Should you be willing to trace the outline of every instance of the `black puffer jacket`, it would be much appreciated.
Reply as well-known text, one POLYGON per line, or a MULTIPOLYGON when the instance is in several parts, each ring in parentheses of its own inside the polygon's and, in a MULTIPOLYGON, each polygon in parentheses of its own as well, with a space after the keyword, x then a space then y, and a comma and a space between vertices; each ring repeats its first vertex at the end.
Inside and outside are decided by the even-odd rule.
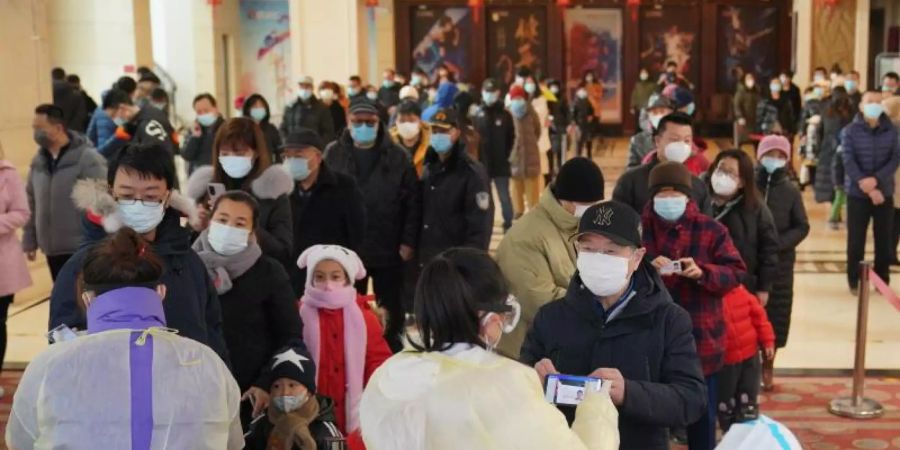
POLYGON ((776 273, 778 246, 778 235, 772 215, 767 206, 763 204, 752 210, 745 207, 742 195, 731 202, 721 205, 712 205, 712 216, 728 229, 735 246, 738 250, 747 267, 747 271, 742 283, 752 292, 771 292, 776 273))
POLYGON ((279 130, 284 137, 303 128, 307 128, 316 131, 325 142, 329 142, 335 139, 333 118, 330 109, 314 96, 306 102, 298 100, 286 107, 279 130))
POLYGON ((402 264, 399 249, 401 244, 415 248, 417 241, 417 233, 421 219, 421 201, 418 190, 417 174, 409 157, 405 150, 393 143, 384 126, 380 126, 374 147, 366 150, 356 149, 349 130, 345 131, 339 139, 327 146, 324 158, 330 169, 354 178, 363 194, 366 208, 366 228, 365 237, 358 252, 366 267, 388 267, 402 264), (357 155, 358 151, 371 151, 380 153, 371 174, 364 180, 357 179, 357 155))
MULTIPOLYGON (((649 186, 649 177, 652 170, 659 162, 658 158, 654 156, 652 160, 646 164, 627 170, 617 181, 613 194, 613 199, 629 205, 639 214, 643 213, 645 207, 652 199, 649 186)), ((710 210, 710 200, 706 183, 692 175, 692 199, 698 206, 701 212, 708 215, 710 210)))
POLYGON ((806 237, 811 229, 800 191, 784 170, 779 170, 770 176, 763 168, 757 171, 757 183, 765 198, 772 214, 779 237, 778 260, 774 282, 766 309, 776 335, 776 346, 780 348, 785 346, 789 331, 793 298, 794 266, 796 259, 796 248, 806 237))
POLYGON ((511 114, 504 108, 502 103, 498 101, 492 105, 482 105, 474 119, 474 125, 480 137, 480 146, 479 157, 488 174, 492 178, 511 176, 509 158, 515 139, 515 130, 511 114))
POLYGON ((418 248, 418 260, 420 269, 435 256, 450 247, 467 246, 487 251, 489 246, 493 229, 493 203, 487 176, 481 164, 472 160, 464 150, 465 144, 460 140, 454 146, 446 162, 441 162, 434 150, 429 148, 426 154, 425 166, 421 182, 422 196, 422 225, 418 248))
MULTIPOLYGON (((685 310, 675 304, 655 270, 644 261, 633 276, 635 294, 611 320, 604 321, 596 298, 582 283, 577 273, 572 279, 565 298, 544 305, 538 312, 521 351, 520 361, 531 367, 543 358, 550 359, 559 373, 586 376, 598 368, 615 368, 621 372, 625 380, 625 401, 619 408, 620 449, 669 450, 667 427, 685 426, 696 421, 705 410, 707 394, 692 332, 691 318, 685 310)), ((574 418, 575 408, 560 407, 571 424, 574 418)))
POLYGON ((843 185, 843 179, 839 180, 833 180, 831 169, 838 146, 841 130, 852 121, 852 117, 843 118, 839 115, 835 114, 829 114, 826 112, 822 117, 822 123, 820 127, 820 142, 817 165, 820 169, 815 172, 814 188, 815 200, 820 203, 833 201, 835 184, 843 185))
POLYGON ((181 151, 181 155, 189 164, 189 172, 192 172, 199 167, 211 164, 215 135, 219 128, 225 121, 220 115, 215 122, 208 127, 200 126, 201 132, 200 136, 189 135, 181 151))

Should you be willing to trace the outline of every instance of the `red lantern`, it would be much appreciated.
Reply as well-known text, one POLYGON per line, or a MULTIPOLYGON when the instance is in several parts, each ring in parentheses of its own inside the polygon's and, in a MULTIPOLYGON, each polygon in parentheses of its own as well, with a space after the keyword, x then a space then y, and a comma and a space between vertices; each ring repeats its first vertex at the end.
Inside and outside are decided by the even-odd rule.
POLYGON ((818 0, 817 3, 828 8, 833 8, 837 6, 839 2, 839 0, 818 0))
POLYGON ((473 20, 475 23, 479 23, 481 10, 484 4, 484 0, 468 0, 468 5, 472 10, 473 16, 473 20))
POLYGON ((571 5, 571 0, 557 0, 557 6, 561 8, 567 7, 571 5))
POLYGON ((633 22, 636 22, 638 18, 638 14, 641 0, 627 0, 626 4, 631 10, 631 18, 633 22))
POLYGON ((365 2, 365 6, 368 7, 378 7, 379 5, 379 0, 366 0, 365 2))

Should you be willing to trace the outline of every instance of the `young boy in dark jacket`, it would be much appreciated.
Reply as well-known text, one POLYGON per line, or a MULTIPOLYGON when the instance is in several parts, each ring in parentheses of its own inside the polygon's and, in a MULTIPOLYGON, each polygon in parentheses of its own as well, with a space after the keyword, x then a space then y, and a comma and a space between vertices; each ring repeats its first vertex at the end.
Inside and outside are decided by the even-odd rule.
POLYGON ((333 443, 345 440, 336 426, 332 399, 316 395, 316 366, 305 349, 287 348, 275 355, 270 364, 270 402, 267 412, 251 424, 250 430, 245 436, 245 450, 288 449, 292 450, 329 449, 333 443))

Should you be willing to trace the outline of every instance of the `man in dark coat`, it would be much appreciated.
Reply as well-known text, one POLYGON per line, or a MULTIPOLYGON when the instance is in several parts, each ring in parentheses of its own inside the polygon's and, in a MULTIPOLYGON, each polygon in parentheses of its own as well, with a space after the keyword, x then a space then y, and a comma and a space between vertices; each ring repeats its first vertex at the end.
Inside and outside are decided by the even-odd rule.
POLYGON ((892 247, 894 204, 893 196, 895 188, 894 175, 900 162, 900 141, 897 129, 884 112, 881 103, 882 93, 871 91, 864 94, 860 109, 862 113, 842 131, 843 158, 845 173, 845 190, 847 194, 847 275, 850 288, 854 292, 858 289, 859 277, 859 262, 863 259, 869 221, 873 223, 875 258, 875 272, 888 284, 890 276, 889 266, 895 251, 892 247))
POLYGON ((86 319, 83 311, 77 306, 76 299, 80 298, 76 285, 84 257, 93 244, 105 238, 107 233, 123 226, 132 228, 148 241, 156 254, 161 258, 165 269, 160 282, 166 285, 167 296, 163 303, 168 326, 178 330, 180 335, 193 339, 209 346, 227 362, 229 361, 222 330, 221 308, 218 297, 201 259, 191 248, 191 232, 180 224, 182 215, 196 219, 195 205, 174 191, 175 168, 162 145, 132 145, 124 147, 116 160, 111 161, 107 178, 109 187, 96 183, 79 183, 73 195, 78 206, 86 210, 87 214, 84 222, 84 239, 81 249, 66 262, 53 286, 50 301, 50 329, 62 324, 82 330, 86 329, 86 319))
MULTIPOLYGON (((196 114, 196 119, 191 125, 191 131, 185 142, 181 155, 189 164, 189 174, 199 167, 212 164, 213 147, 217 130, 225 122, 218 110, 215 98, 206 92, 196 96, 193 101, 193 108, 196 114)), ((276 149, 269 149, 274 155, 276 149)))
MULTIPOLYGON (((366 233, 358 252, 372 280, 377 300, 388 312, 389 318, 385 336, 393 351, 397 351, 402 347, 400 337, 405 319, 402 300, 403 284, 403 263, 412 260, 418 238, 418 231, 421 218, 421 205, 418 189, 416 172, 406 151, 394 144, 383 124, 379 122, 378 111, 371 102, 361 99, 351 103, 348 128, 339 139, 328 146, 325 152, 325 161, 332 170, 354 177, 363 193, 366 213, 366 233)), ((360 291, 366 292, 368 277, 357 284, 360 291)))
POLYGON ((399 104, 400 100, 399 91, 402 86, 395 79, 396 75, 394 69, 388 69, 384 71, 382 85, 378 90, 377 99, 385 108, 389 109, 399 104))
POLYGON ((319 134, 327 143, 335 139, 334 130, 334 124, 330 109, 323 104, 313 93, 314 85, 313 77, 305 76, 300 79, 297 101, 286 107, 280 128, 281 136, 286 136, 302 128, 311 129, 319 134))
MULTIPOLYGON (((354 178, 344 173, 333 171, 323 159, 322 150, 325 146, 320 137, 312 130, 302 129, 287 136, 282 147, 285 164, 296 183, 290 197, 293 220, 294 246, 290 260, 295 262, 303 251, 315 244, 334 244, 359 252, 365 233, 366 223, 364 198, 354 178)), ((306 270, 298 268, 296 264, 292 264, 289 273, 294 291, 299 299, 305 290, 306 270)))
POLYGON ((51 70, 53 104, 63 110, 66 126, 66 128, 83 133, 86 131, 89 120, 89 113, 84 100, 80 93, 73 88, 66 80, 66 74, 64 70, 58 67, 51 70))
POLYGON ((118 103, 106 105, 111 111, 115 111, 111 116, 117 127, 113 138, 101 145, 97 150, 109 160, 115 159, 119 151, 128 143, 137 144, 160 144, 173 159, 177 148, 176 142, 177 136, 174 129, 165 113, 151 105, 141 107, 134 105, 130 98, 116 99, 118 103))
POLYGON ((504 107, 498 85, 494 79, 486 79, 482 86, 482 101, 474 120, 474 125, 480 137, 480 147, 479 156, 497 192, 502 212, 504 231, 508 230, 512 225, 514 215, 509 188, 509 181, 511 174, 509 158, 515 139, 515 130, 512 116, 504 107))
POLYGON ((422 221, 418 249, 419 270, 436 255, 452 247, 466 246, 488 251, 493 227, 493 206, 487 176, 481 164, 471 159, 465 151, 465 144, 460 138, 461 132, 457 124, 457 113, 452 108, 437 111, 430 124, 432 132, 430 145, 427 151, 421 186, 422 206, 422 221))
MULTIPOLYGON (((643 213, 645 207, 651 199, 649 187, 649 180, 650 172, 661 162, 672 160, 683 164, 691 154, 691 146, 693 142, 692 121, 689 115, 676 112, 663 117, 659 122, 658 127, 654 129, 654 139, 656 146, 656 157, 648 163, 628 170, 618 180, 613 193, 613 199, 629 205, 639 214, 643 213)), ((697 177, 692 175, 692 193, 691 197, 703 213, 708 213, 710 209, 710 201, 707 189, 704 182, 697 177)))
MULTIPOLYGON (((691 318, 685 310, 674 304, 656 270, 645 260, 641 240, 641 218, 627 205, 612 200, 589 207, 581 219, 577 235, 578 271, 573 277, 565 297, 543 306, 537 314, 521 351, 521 362, 536 368, 542 378, 554 373, 595 377, 612 384, 610 394, 619 411, 619 429, 622 449, 669 449, 667 427, 685 426, 697 420, 702 414, 706 405, 706 391, 693 336, 691 318), (623 278, 603 276, 603 272, 614 272, 623 278)), ((576 408, 560 406, 571 424, 576 408)))

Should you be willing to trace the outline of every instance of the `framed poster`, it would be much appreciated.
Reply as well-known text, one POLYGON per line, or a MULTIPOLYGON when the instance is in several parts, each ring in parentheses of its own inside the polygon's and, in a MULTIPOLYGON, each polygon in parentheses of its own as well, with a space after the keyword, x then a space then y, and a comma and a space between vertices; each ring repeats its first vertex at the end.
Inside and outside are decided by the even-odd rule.
POLYGON ((288 99, 294 98, 295 80, 290 80, 290 31, 289 8, 287 0, 241 0, 240 5, 240 27, 241 31, 240 50, 243 63, 239 77, 238 98, 243 99, 254 93, 262 94, 268 101, 273 115, 280 115, 288 99))
POLYGON ((420 68, 433 79, 439 67, 443 65, 456 75, 457 79, 461 81, 468 80, 471 74, 470 58, 471 52, 471 36, 473 27, 470 7, 417 6, 412 8, 410 29, 412 36, 412 69, 420 68))
POLYGON ((717 91, 722 92, 733 92, 745 73, 752 72, 760 83, 777 76, 777 30, 778 20, 776 7, 723 6, 717 10, 717 58, 720 69, 717 76, 717 91))
POLYGON ((700 60, 699 8, 692 6, 663 6, 659 7, 645 7, 641 9, 639 29, 640 41, 639 46, 641 67, 649 70, 651 74, 658 75, 664 72, 666 63, 673 60, 676 64, 676 71, 694 85, 699 83, 700 60))
POLYGON ((511 84, 519 67, 529 67, 535 74, 542 75, 546 73, 546 32, 547 26, 546 9, 539 7, 498 7, 487 9, 487 67, 489 75, 508 87, 511 84))
POLYGON ((565 83, 570 99, 581 83, 584 74, 589 71, 597 77, 603 89, 597 93, 588 95, 600 95, 599 99, 591 99, 592 103, 600 105, 600 118, 602 123, 617 123, 622 121, 622 72, 621 68, 622 40, 622 9, 602 8, 578 8, 565 10, 565 29, 567 56, 566 78, 565 83))

